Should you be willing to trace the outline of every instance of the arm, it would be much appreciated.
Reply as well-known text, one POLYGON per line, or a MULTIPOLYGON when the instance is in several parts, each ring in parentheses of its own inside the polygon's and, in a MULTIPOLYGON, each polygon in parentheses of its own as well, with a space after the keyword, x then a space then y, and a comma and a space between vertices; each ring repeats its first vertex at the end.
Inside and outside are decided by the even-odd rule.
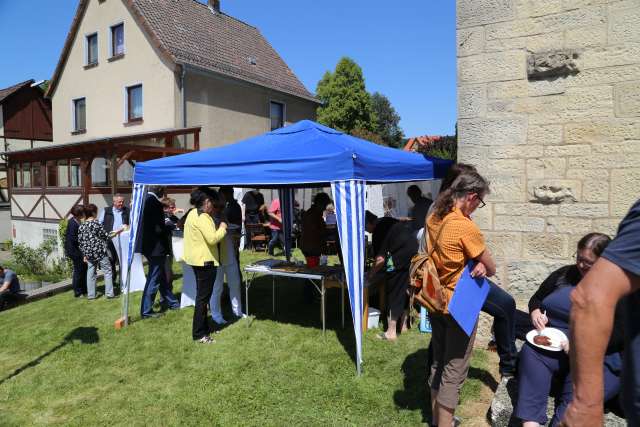
POLYGON ((496 274, 496 264, 491 255, 491 251, 487 247, 481 254, 473 259, 478 262, 471 272, 471 277, 490 277, 496 274))
POLYGON ((640 279, 629 274, 613 263, 601 257, 573 291, 571 297, 572 305, 570 325, 571 335, 571 349, 570 354, 572 379, 574 386, 574 398, 564 414, 563 426, 589 426, 602 425, 603 415, 603 367, 605 350, 611 334, 616 303, 625 295, 640 288, 640 279))
POLYGON ((10 286, 10 281, 5 281, 0 287, 0 292, 6 291, 10 286))
POLYGON ((213 221, 209 215, 203 213, 198 216, 197 220, 194 225, 199 230, 203 237, 205 241, 208 245, 213 245, 218 243, 225 237, 226 233, 227 227, 226 223, 222 222, 217 230, 213 221))
POLYGON ((565 271, 565 267, 555 271, 548 276, 543 282, 538 289, 530 299, 528 304, 529 312, 532 313, 535 309, 539 310, 543 299, 545 298, 557 289, 558 283, 559 278, 563 275, 565 271))

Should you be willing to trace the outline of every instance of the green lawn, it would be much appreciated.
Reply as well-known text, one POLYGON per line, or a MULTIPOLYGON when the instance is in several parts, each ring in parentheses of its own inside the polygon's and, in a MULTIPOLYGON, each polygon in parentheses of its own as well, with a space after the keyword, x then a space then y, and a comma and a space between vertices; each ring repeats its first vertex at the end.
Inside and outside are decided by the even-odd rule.
MULTIPOLYGON (((427 418, 426 353, 429 336, 413 330, 394 343, 382 342, 375 337, 376 331, 370 331, 363 337, 364 375, 356 377, 353 359, 354 339, 349 313, 345 329, 340 328, 338 291, 329 292, 327 308, 327 335, 322 336, 318 304, 302 305, 302 285, 296 282, 287 282, 278 287, 276 317, 271 314, 271 280, 267 279, 256 283, 251 289, 251 310, 256 320, 245 319, 226 328, 216 335, 217 343, 208 346, 196 344, 190 339, 192 308, 167 313, 163 318, 139 321, 140 293, 132 295, 132 324, 119 332, 112 326, 120 312, 121 300, 78 300, 69 292, 0 313, 0 425, 287 425, 418 425, 427 418)), ((462 403, 475 401, 493 380, 489 373, 487 353, 476 350, 472 370, 463 390, 462 403)), ((243 263, 264 255, 244 252, 243 263)), ((181 284, 177 281, 175 287, 178 292, 181 284)))

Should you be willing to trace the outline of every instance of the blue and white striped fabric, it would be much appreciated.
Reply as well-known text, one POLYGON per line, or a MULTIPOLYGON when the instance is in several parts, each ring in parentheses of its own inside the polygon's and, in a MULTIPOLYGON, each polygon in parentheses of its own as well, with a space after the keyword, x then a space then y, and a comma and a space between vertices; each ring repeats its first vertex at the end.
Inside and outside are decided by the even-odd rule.
POLYGON ((366 182, 361 180, 348 180, 346 181, 336 181, 331 183, 333 197, 336 210, 336 216, 341 248, 343 255, 346 280, 349 294, 356 342, 356 355, 357 373, 361 374, 362 350, 362 333, 363 299, 364 251, 364 227, 366 182))
POLYGON ((130 214, 130 230, 128 246, 127 273, 127 278, 125 283, 123 292, 124 296, 122 304, 122 317, 125 321, 125 325, 128 324, 129 300, 129 295, 131 275, 131 268, 134 256, 135 244, 139 229, 140 223, 140 217, 143 210, 144 200, 147 192, 146 185, 134 183, 132 194, 132 202, 130 214))
POLYGON ((293 216, 293 203, 294 197, 293 188, 280 188, 278 192, 280 201, 280 206, 282 217, 282 222, 285 245, 284 251, 287 260, 290 260, 292 249, 292 242, 293 216))
POLYGON ((127 265, 130 270, 133 259, 136 239, 139 230, 140 216, 142 212, 142 208, 144 203, 144 199, 146 192, 145 185, 141 184, 134 184, 133 189, 130 216, 130 222, 131 226, 130 231, 130 236, 128 246, 128 256, 127 265))

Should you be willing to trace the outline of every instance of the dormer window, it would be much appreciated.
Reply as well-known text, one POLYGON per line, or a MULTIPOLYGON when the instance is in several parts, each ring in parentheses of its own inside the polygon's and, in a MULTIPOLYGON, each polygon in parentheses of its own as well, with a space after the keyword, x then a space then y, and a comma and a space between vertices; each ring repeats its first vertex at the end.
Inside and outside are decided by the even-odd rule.
POLYGON ((98 33, 94 33, 86 36, 86 66, 90 66, 98 64, 98 33))
POLYGON ((122 55, 125 53, 124 38, 124 23, 120 23, 115 25, 110 28, 110 35, 111 39, 110 48, 110 54, 111 58, 117 57, 122 55))

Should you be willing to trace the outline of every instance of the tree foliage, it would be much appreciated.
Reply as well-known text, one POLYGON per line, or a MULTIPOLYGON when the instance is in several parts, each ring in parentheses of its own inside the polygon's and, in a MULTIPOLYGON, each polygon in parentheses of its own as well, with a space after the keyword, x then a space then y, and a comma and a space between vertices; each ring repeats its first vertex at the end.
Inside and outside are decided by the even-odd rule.
POLYGON ((378 92, 374 92, 371 96, 372 106, 376 119, 374 132, 383 140, 386 145, 393 147, 400 147, 404 136, 399 124, 401 118, 399 116, 389 100, 386 96, 378 92))
POLYGON ((316 94, 318 98, 322 103, 317 112, 317 118, 319 122, 328 126, 351 134, 356 129, 370 131, 375 131, 376 120, 372 107, 371 97, 366 90, 362 69, 351 59, 344 56, 338 63, 334 72, 327 71, 317 85, 316 94))

